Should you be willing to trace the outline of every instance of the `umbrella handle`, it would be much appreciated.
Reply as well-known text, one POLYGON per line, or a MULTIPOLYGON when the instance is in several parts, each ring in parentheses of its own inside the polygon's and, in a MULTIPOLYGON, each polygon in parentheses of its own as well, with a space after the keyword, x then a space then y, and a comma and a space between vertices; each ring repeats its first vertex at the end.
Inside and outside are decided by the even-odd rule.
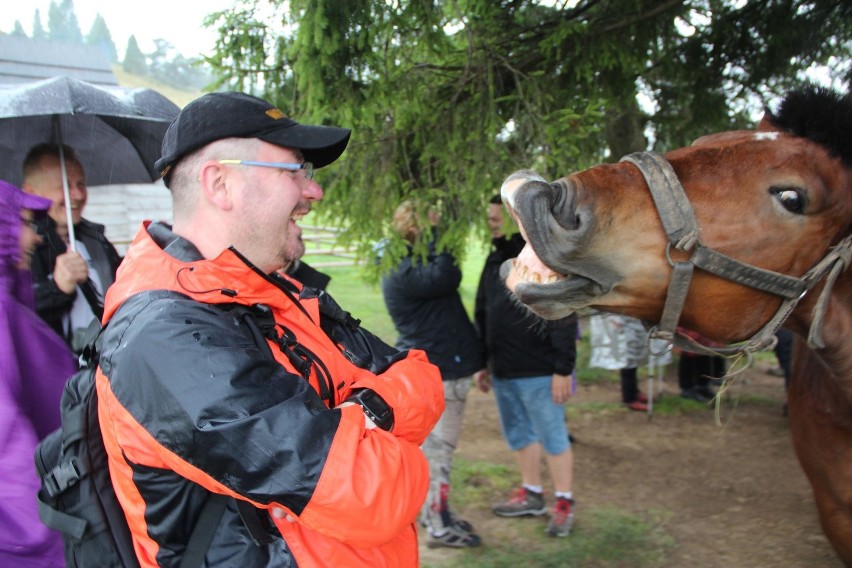
POLYGON ((70 249, 76 252, 76 242, 70 203, 70 192, 68 184, 65 157, 58 116, 54 115, 54 124, 58 142, 61 170, 61 175, 68 233, 69 245, 70 249))

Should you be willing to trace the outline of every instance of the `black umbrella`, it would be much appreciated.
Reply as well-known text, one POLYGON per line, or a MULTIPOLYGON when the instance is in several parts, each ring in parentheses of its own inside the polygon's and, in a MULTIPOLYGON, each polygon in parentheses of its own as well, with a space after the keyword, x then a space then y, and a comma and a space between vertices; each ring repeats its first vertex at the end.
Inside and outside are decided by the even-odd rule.
POLYGON ((31 147, 44 142, 61 142, 74 148, 85 170, 88 186, 125 183, 149 183, 160 178, 153 164, 159 156, 162 138, 170 122, 179 113, 179 108, 165 97, 150 89, 95 86, 86 82, 66 77, 22 84, 0 85, 0 178, 20 186, 22 180, 21 163, 31 147))

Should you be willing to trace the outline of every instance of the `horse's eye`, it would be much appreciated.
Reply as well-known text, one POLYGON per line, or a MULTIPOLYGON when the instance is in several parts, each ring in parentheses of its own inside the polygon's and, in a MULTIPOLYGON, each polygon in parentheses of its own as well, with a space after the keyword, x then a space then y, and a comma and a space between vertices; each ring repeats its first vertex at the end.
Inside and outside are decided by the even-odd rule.
POLYGON ((799 190, 791 188, 772 187, 770 190, 773 195, 784 208, 794 214, 800 214, 804 213, 806 201, 805 198, 799 190))

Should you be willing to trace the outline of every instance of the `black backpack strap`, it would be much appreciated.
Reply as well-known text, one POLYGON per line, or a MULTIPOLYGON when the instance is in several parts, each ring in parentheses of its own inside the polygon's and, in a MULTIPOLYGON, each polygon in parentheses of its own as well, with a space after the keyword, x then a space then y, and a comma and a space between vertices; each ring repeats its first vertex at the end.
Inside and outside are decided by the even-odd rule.
POLYGON ((200 568, 203 562, 225 510, 227 501, 231 498, 225 495, 211 493, 204 505, 189 540, 179 568, 200 568))
POLYGON ((84 282, 78 285, 87 303, 98 321, 102 320, 103 314, 103 301, 90 277, 84 282))
POLYGON ((76 539, 81 540, 85 534, 88 525, 87 521, 79 517, 67 514, 59 511, 44 500, 42 492, 40 490, 37 497, 39 518, 46 526, 57 531, 70 535, 76 539))
POLYGON ((253 540, 256 545, 261 546, 266 545, 272 542, 272 537, 264 526, 264 517, 261 516, 262 512, 245 500, 236 500, 237 508, 241 517, 253 540))

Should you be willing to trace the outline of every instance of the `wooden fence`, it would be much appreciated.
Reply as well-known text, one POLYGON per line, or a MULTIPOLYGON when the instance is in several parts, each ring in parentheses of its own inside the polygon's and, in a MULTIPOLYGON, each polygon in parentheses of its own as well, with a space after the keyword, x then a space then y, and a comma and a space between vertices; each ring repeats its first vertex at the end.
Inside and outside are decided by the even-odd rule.
POLYGON ((301 225, 303 241, 305 242, 307 262, 312 266, 316 268, 343 266, 353 266, 357 264, 357 256, 351 247, 345 247, 338 244, 339 229, 317 226, 301 225))

